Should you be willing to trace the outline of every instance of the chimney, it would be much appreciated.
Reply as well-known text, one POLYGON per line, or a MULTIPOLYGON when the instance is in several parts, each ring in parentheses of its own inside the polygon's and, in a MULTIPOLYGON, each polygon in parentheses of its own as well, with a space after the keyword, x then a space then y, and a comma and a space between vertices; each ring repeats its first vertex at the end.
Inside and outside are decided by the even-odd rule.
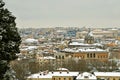
POLYGON ((67 71, 67 74, 69 74, 69 71, 67 71))
POLYGON ((77 74, 80 75, 80 72, 77 74))
POLYGON ((41 73, 40 71, 40 75, 43 75, 41 73))
POLYGON ((45 73, 42 74, 45 75, 45 73))
POLYGON ((60 71, 60 75, 62 72, 63 71, 60 71))
POLYGON ((55 72, 52 71, 51 73, 53 74, 55 72))
POLYGON ((46 75, 46 72, 43 72, 43 75, 46 75))

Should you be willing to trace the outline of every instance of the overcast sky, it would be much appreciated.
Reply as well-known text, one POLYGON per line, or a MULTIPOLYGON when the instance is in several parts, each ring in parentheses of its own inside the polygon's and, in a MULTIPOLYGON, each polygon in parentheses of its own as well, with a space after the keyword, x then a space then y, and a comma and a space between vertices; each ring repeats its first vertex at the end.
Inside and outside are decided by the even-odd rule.
POLYGON ((6 4, 6 6, 12 13, 14 15, 18 18, 16 20, 17 26, 17 27, 21 28, 30 27, 84 27, 82 26, 91 27, 120 27, 120 0, 4 0, 4 1, 6 4))

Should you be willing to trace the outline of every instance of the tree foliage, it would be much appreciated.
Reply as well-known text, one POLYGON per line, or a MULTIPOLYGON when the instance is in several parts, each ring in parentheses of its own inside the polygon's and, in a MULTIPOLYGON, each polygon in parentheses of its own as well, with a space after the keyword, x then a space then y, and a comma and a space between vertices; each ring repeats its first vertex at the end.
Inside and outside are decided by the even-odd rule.
POLYGON ((0 80, 9 80, 9 78, 7 74, 8 71, 10 71, 10 69, 9 65, 10 61, 11 61, 17 58, 16 53, 19 53, 19 46, 21 42, 21 40, 20 36, 16 27, 15 19, 17 19, 10 13, 12 12, 7 11, 9 10, 4 8, 5 3, 1 0, 0 1, 0 80), (4 77, 7 76, 7 78, 4 77))

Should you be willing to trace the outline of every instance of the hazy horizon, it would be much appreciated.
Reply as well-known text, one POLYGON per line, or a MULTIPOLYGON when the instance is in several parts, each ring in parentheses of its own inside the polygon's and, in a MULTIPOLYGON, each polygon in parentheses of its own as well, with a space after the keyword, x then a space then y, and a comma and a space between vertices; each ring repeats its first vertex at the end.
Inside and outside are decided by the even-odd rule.
POLYGON ((17 27, 20 28, 34 28, 51 27, 103 27, 109 28, 107 27, 119 27, 120 23, 120 4, 119 6, 120 0, 51 0, 53 1, 49 0, 4 0, 5 4, 6 3, 5 7, 7 7, 9 11, 11 11, 14 16, 18 18, 16 18, 17 27))

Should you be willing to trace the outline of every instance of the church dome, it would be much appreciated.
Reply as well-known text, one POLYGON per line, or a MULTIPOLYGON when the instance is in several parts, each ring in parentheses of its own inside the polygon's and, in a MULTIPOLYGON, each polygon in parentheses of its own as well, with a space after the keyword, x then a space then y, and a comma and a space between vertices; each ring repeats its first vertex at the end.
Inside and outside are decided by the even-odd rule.
POLYGON ((97 80, 97 79, 95 75, 87 72, 85 72, 77 76, 76 80, 97 80))
POLYGON ((91 31, 90 29, 89 31, 85 37, 85 40, 84 38, 85 43, 89 44, 93 44, 94 42, 94 37, 92 32, 91 31))

